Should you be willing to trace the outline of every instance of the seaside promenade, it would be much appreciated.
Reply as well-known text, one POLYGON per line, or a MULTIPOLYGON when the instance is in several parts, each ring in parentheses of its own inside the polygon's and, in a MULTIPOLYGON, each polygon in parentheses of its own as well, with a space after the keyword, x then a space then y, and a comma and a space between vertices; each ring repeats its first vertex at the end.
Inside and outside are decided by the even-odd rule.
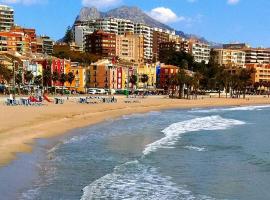
POLYGON ((70 98, 62 105, 56 105, 51 103, 47 103, 42 106, 6 106, 3 101, 8 97, 0 97, 0 166, 6 165, 16 158, 16 153, 23 152, 31 152, 35 139, 42 138, 48 138, 60 135, 66 133, 70 130, 95 124, 106 120, 110 120, 124 115, 166 109, 196 108, 203 107, 228 106, 238 106, 262 104, 270 104, 270 99, 266 97, 248 96, 248 99, 234 99, 201 97, 196 100, 189 100, 169 99, 164 96, 151 96, 143 99, 139 99, 140 103, 125 103, 125 97, 121 96, 117 96, 118 102, 110 104, 79 104, 77 98, 70 98))

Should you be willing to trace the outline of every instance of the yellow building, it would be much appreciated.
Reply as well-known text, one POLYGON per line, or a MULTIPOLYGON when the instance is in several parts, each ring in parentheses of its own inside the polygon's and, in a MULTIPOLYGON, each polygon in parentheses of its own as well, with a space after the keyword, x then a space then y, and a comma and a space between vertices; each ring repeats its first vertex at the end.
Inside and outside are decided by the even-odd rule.
POLYGON ((228 68, 234 67, 239 68, 243 68, 245 65, 245 55, 246 55, 244 51, 233 49, 214 49, 215 53, 214 58, 217 63, 222 66, 224 66, 228 68))
POLYGON ((75 77, 72 83, 71 84, 68 82, 65 83, 65 87, 69 88, 71 90, 75 90, 78 92, 86 92, 86 89, 89 85, 89 68, 87 67, 83 67, 79 65, 80 64, 75 62, 73 63, 69 63, 71 64, 66 63, 65 68, 65 72, 67 75, 70 71, 71 72, 73 73, 75 77))
POLYGON ((156 84, 156 65, 154 64, 142 64, 137 67, 138 83, 138 88, 145 88, 151 89, 155 88, 156 84), (144 74, 148 76, 148 81, 147 83, 143 83, 142 80, 142 78, 144 74))
POLYGON ((132 33, 125 33, 125 35, 117 35, 116 38, 116 56, 117 56, 121 59, 135 62, 142 63, 144 59, 144 39, 143 35, 136 35, 132 33))

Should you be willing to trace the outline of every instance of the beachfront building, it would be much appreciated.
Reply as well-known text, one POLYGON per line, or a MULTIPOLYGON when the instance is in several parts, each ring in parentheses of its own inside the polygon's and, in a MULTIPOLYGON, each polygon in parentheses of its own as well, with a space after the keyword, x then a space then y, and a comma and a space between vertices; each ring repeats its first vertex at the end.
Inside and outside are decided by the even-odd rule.
POLYGON ((205 62, 207 64, 209 63, 210 57, 210 45, 204 42, 202 42, 196 39, 190 39, 189 42, 189 52, 192 56, 193 55, 195 62, 202 63, 200 62, 205 62))
POLYGON ((4 32, 9 31, 14 24, 14 11, 11 7, 4 5, 0 5, 0 32, 4 32))
POLYGON ((121 59, 138 63, 142 63, 144 60, 144 39, 142 35, 136 35, 130 32, 127 32, 123 35, 117 35, 116 38, 116 56, 120 59, 121 59))
POLYGON ((255 70, 253 71, 256 72, 252 74, 252 82, 255 83, 270 82, 270 64, 246 64, 246 68, 249 69, 255 70))
POLYGON ((223 66, 226 68, 244 68, 245 66, 245 57, 246 53, 244 51, 235 49, 214 49, 214 58, 215 62, 221 66, 223 66))
POLYGON ((90 76, 90 72, 89 67, 84 67, 79 64, 80 63, 75 62, 71 62, 71 64, 70 65, 66 65, 65 72, 67 74, 71 72, 73 73, 75 77, 72 83, 71 84, 67 82, 65 84, 66 88, 68 88, 71 90, 75 90, 78 92, 80 92, 85 93, 86 91, 88 86, 90 86, 89 84, 90 76))
POLYGON ((53 53, 53 49, 54 41, 48 36, 42 35, 44 36, 40 36, 39 39, 42 43, 42 53, 48 55, 52 55, 53 53))
POLYGON ((99 55, 105 57, 115 57, 116 55, 116 35, 113 33, 108 33, 101 30, 97 31, 94 32, 94 33, 87 35, 86 36, 86 43, 85 48, 86 52, 87 52, 99 55))
POLYGON ((144 57, 145 61, 149 61, 151 62, 153 58, 153 32, 152 28, 144 24, 140 23, 135 23, 134 26, 134 33, 139 35, 143 35, 144 37, 144 57))
POLYGON ((138 88, 153 89, 156 87, 156 71, 157 69, 156 64, 142 64, 137 67, 138 85, 137 83, 138 88), (148 79, 149 80, 145 83, 142 82, 142 77, 145 75, 147 75, 148 79))
POLYGON ((92 63, 90 66, 90 77, 89 86, 92 88, 102 88, 113 89, 117 89, 117 69, 115 65, 110 61, 106 59, 102 60, 100 60, 95 63, 92 63))
POLYGON ((170 86, 169 84, 169 80, 178 73, 179 69, 178 67, 171 65, 160 64, 157 69, 157 74, 156 76, 157 82, 156 84, 157 88, 161 89, 168 90, 170 86))

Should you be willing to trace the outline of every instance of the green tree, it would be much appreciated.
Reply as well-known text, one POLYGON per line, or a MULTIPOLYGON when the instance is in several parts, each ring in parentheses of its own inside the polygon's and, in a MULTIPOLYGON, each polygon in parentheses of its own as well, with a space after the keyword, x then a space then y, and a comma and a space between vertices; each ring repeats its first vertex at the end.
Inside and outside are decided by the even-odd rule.
POLYGON ((52 74, 50 68, 48 68, 44 70, 43 73, 43 82, 45 86, 46 84, 46 89, 48 93, 48 88, 50 83, 51 83, 52 74))
POLYGON ((185 70, 183 69, 179 69, 179 70, 176 76, 176 79, 179 91, 178 90, 179 94, 179 98, 182 99, 183 99, 184 87, 187 81, 187 75, 185 70))
POLYGON ((13 76, 12 70, 9 69, 5 66, 1 64, 0 65, 0 78, 1 78, 8 83, 9 83, 13 76))
POLYGON ((56 93, 56 83, 59 79, 59 73, 56 71, 54 71, 52 75, 53 85, 54 83, 55 95, 56 93))
POLYGON ((15 82, 18 86, 18 90, 19 94, 21 94, 21 90, 20 87, 23 81, 22 76, 22 74, 21 73, 17 73, 15 76, 15 82))
POLYGON ((144 85, 144 88, 146 88, 146 85, 145 84, 148 83, 149 78, 147 74, 143 74, 141 78, 141 81, 144 85))
POLYGON ((30 84, 32 81, 34 76, 33 75, 32 71, 26 71, 25 76, 24 74, 25 81, 28 83, 26 84, 30 84))
POLYGON ((70 71, 67 75, 67 80, 69 83, 71 88, 71 85, 75 78, 75 75, 71 72, 70 71))
POLYGON ((42 77, 43 76, 39 75, 35 77, 34 80, 34 84, 37 86, 42 86, 42 77))
POLYGON ((64 73, 63 72, 60 76, 59 80, 62 85, 62 95, 64 92, 64 85, 67 80, 67 75, 64 73))
POLYGON ((73 42, 73 32, 71 27, 69 26, 68 26, 64 37, 63 39, 63 43, 64 42, 68 44, 73 42))

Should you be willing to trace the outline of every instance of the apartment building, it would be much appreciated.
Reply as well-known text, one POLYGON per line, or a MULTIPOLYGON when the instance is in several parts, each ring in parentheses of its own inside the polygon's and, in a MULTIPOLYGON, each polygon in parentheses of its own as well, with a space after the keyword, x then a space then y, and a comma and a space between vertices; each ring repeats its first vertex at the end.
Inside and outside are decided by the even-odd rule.
POLYGON ((14 24, 14 11, 11 7, 4 5, 0 5, 0 30, 1 32, 5 31, 3 32, 9 31, 14 24))
POLYGON ((129 33, 134 33, 134 23, 132 21, 124 19, 116 19, 118 22, 118 35, 123 35, 128 32, 129 33))
POLYGON ((30 52, 30 46, 29 41, 25 36, 25 35, 21 33, 5 32, 0 32, 0 51, 3 52, 17 52, 21 54, 26 54, 30 52))
POLYGON ((70 65, 67 66, 65 70, 67 74, 70 72, 74 74, 75 77, 72 83, 71 84, 66 82, 65 85, 65 86, 71 90, 75 90, 78 92, 86 92, 87 85, 88 86, 90 86, 90 71, 89 67, 84 67, 79 64, 80 63, 75 62, 71 62, 70 65))
POLYGON ((157 75, 156 73, 157 80, 156 84, 157 88, 161 89, 168 90, 170 86, 168 81, 174 76, 178 73, 179 69, 178 67, 171 65, 159 64, 161 65, 157 67, 157 75))
POLYGON ((156 65, 154 64, 142 64, 137 67, 138 84, 138 88, 143 88, 154 89, 156 85, 156 65), (143 83, 142 81, 142 77, 143 75, 147 75, 148 76, 148 80, 147 83, 143 83))
POLYGON ((89 86, 93 88, 102 88, 113 89, 117 89, 117 84, 118 78, 117 80, 118 72, 117 74, 118 71, 116 67, 108 60, 99 60, 99 61, 90 65, 90 77, 89 86))
POLYGON ((219 65, 224 66, 228 68, 236 67, 237 68, 243 68, 245 65, 245 59, 246 53, 243 51, 235 49, 214 49, 215 54, 214 57, 215 60, 219 65))
POLYGON ((86 40, 85 51, 91 53, 99 55, 106 57, 115 57, 116 55, 116 34, 112 33, 108 33, 101 30, 98 30, 91 34, 87 35, 86 36, 86 40))
POLYGON ((153 55, 153 32, 152 28, 144 24, 140 23, 136 23, 135 25, 134 23, 134 33, 136 34, 143 35, 144 37, 144 57, 145 61, 152 61, 153 55))
POLYGON ((44 36, 41 36, 37 37, 37 53, 40 53, 48 55, 52 55, 53 54, 53 50, 54 42, 49 36, 42 35, 44 36))
POLYGON ((160 48, 160 44, 169 42, 170 40, 170 35, 171 35, 170 31, 164 31, 163 29, 155 28, 153 30, 153 57, 156 62, 159 58, 160 48))
POLYGON ((252 81, 253 83, 258 82, 270 82, 270 64, 257 64, 259 63, 254 64, 254 63, 252 64, 248 63, 250 64, 246 64, 246 68, 249 69, 253 69, 255 73, 252 74, 252 81))
POLYGON ((75 44, 80 47, 80 50, 83 51, 85 50, 85 39, 86 35, 93 33, 95 30, 93 26, 92 27, 84 25, 78 25, 80 26, 75 26, 74 31, 74 36, 75 44))
POLYGON ((210 45, 206 43, 200 41, 196 39, 190 39, 189 42, 189 53, 193 55, 195 62, 201 63, 202 62, 209 63, 210 57, 210 45))
POLYGON ((94 28, 96 30, 101 30, 107 33, 119 34, 118 33, 118 20, 114 18, 104 18, 102 19, 98 19, 95 21, 94 28))
POLYGON ((225 44, 224 43, 223 48, 228 49, 237 49, 245 52, 246 54, 245 59, 245 63, 248 64, 270 64, 270 49, 268 48, 260 48, 262 47, 257 48, 253 48, 247 44, 243 43, 235 43, 231 44, 225 44))
POLYGON ((142 63, 144 60, 144 37, 141 35, 136 35, 130 32, 127 32, 123 35, 117 35, 116 38, 116 56, 123 60, 132 61, 138 63, 142 63))

